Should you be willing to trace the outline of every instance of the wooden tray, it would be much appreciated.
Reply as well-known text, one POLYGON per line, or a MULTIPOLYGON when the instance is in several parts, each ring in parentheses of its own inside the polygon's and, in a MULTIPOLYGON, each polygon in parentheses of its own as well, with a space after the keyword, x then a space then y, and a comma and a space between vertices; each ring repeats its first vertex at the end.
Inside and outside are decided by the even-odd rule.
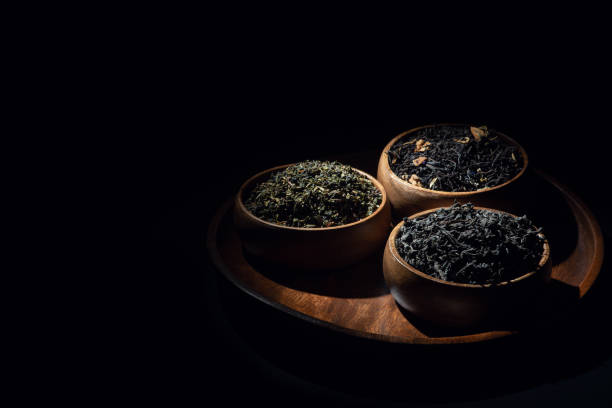
MULTIPOLYGON (((435 327, 412 316, 397 305, 386 287, 382 272, 382 252, 357 265, 341 270, 322 273, 304 273, 272 267, 249 257, 243 253, 240 239, 232 225, 232 199, 218 210, 210 225, 207 238, 207 247, 213 263, 224 276, 245 292, 278 309, 298 318, 351 335, 398 343, 443 344, 478 342, 529 331, 555 320, 584 296, 596 279, 603 261, 603 240, 600 227, 590 211, 581 200, 552 178, 538 171, 529 171, 525 174, 524 211, 538 226, 542 226, 550 243, 553 266, 553 280, 534 308, 527 313, 497 322, 492 326, 460 331, 435 327)), ((375 163, 364 161, 355 156, 341 159, 346 163, 370 172, 375 163)))

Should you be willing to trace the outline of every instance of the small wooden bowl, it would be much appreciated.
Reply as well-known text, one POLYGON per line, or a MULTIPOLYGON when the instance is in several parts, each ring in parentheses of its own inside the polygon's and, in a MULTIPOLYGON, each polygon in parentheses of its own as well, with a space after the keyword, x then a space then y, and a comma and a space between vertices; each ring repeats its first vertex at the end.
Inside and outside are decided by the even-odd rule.
POLYGON ((272 168, 259 173, 249 179, 242 185, 235 198, 234 207, 234 223, 243 242, 244 248, 248 253, 272 263, 300 270, 332 269, 341 268, 360 261, 378 249, 382 249, 391 225, 391 215, 390 206, 384 188, 375 178, 364 172, 357 169, 353 169, 369 179, 382 194, 382 201, 377 210, 367 217, 352 223, 338 226, 317 228, 308 228, 284 226, 262 220, 251 213, 245 206, 242 200, 257 183, 268 177, 270 173, 290 166, 290 164, 272 168))
MULTIPOLYGON (((398 304, 416 316, 443 326, 458 327, 472 326, 522 310, 532 302, 550 278, 552 267, 548 242, 545 238, 543 253, 537 269, 512 280, 495 285, 491 284, 480 285, 451 282, 435 278, 418 270, 406 262, 398 253, 395 243, 397 234, 404 223, 402 220, 392 231, 386 244, 383 259, 383 269, 384 277, 392 295, 398 304)), ((433 209, 415 214, 408 219, 412 219, 424 216, 437 210, 433 209)), ((480 207, 475 209, 501 212, 506 212, 480 207)))
POLYGON ((413 214, 417 212, 433 208, 449 206, 456 200, 461 203, 470 202, 484 207, 497 208, 512 212, 519 208, 520 202, 514 198, 520 195, 510 187, 516 187, 516 181, 525 173, 528 163, 528 158, 525 150, 516 141, 501 133, 496 132, 497 136, 517 147, 523 159, 523 167, 518 174, 511 179, 496 186, 473 191, 461 192, 454 192, 438 191, 416 186, 402 179, 391 170, 386 152, 400 139, 410 134, 425 128, 440 126, 466 126, 462 124, 437 124, 418 127, 401 133, 390 141, 384 148, 379 160, 377 177, 387 192, 395 216, 399 218, 413 214))

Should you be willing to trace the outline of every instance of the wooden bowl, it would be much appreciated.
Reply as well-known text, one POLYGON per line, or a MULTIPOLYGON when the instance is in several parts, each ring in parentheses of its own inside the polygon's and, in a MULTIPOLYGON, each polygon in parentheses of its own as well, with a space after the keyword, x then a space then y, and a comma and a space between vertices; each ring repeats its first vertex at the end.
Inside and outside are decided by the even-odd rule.
MULTIPOLYGON (((392 231, 385 247, 383 259, 383 271, 385 280, 393 297, 399 305, 414 315, 421 318, 440 325, 454 327, 463 327, 474 326, 490 320, 504 317, 511 313, 526 309, 546 283, 550 280, 552 269, 549 244, 545 238, 542 257, 536 269, 512 280, 498 284, 479 285, 453 282, 438 279, 418 270, 406 262, 398 253, 395 243, 397 234, 404 223, 402 220, 392 231)), ((437 210, 433 209, 415 214, 408 219, 424 216, 437 210)), ((482 207, 474 207, 480 210, 504 212, 482 207)))
POLYGON ((374 178, 365 172, 353 169, 369 179, 382 194, 382 200, 377 210, 367 217, 352 223, 338 226, 315 228, 289 227, 265 221, 252 214, 244 205, 243 199, 257 183, 268 177, 270 173, 290 166, 290 164, 272 168, 259 173, 249 179, 242 185, 235 198, 234 204, 234 223, 240 235, 245 251, 266 261, 294 269, 308 270, 341 268, 360 261, 378 249, 382 248, 390 230, 391 220, 390 204, 383 186, 374 178))
POLYGON ((390 141, 384 148, 379 160, 377 177, 387 192, 395 216, 399 218, 413 214, 417 212, 433 208, 449 206, 456 200, 461 203, 471 203, 485 207, 502 209, 510 212, 518 210, 520 204, 517 181, 526 171, 528 160, 526 152, 516 141, 501 133, 495 132, 500 138, 517 147, 523 159, 523 167, 518 174, 511 179, 496 186, 473 191, 461 192, 454 192, 438 191, 416 186, 402 179, 391 170, 386 152, 401 138, 425 128, 437 126, 466 126, 462 124, 438 124, 418 127, 401 133, 390 141))

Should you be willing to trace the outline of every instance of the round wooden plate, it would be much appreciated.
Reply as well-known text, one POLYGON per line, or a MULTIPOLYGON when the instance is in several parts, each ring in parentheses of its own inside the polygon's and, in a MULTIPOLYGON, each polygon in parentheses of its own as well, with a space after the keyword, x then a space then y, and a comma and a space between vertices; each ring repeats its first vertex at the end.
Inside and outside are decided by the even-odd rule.
MULTIPOLYGON (((212 262, 221 273, 243 291, 284 312, 312 323, 357 336, 398 343, 443 344, 478 342, 529 331, 561 315, 584 296, 596 279, 603 261, 603 240, 600 228, 592 213, 581 200, 552 178, 538 171, 528 171, 522 194, 524 201, 523 211, 537 226, 542 226, 550 244, 553 265, 552 282, 533 308, 520 314, 480 327, 467 330, 455 330, 436 327, 418 319, 399 307, 393 299, 384 282, 382 270, 382 251, 359 264, 340 270, 317 273, 301 273, 267 265, 244 254, 240 239, 233 227, 231 214, 232 206, 231 199, 217 212, 210 225, 207 238, 207 246, 212 262)), ((340 160, 369 172, 374 165, 351 155, 340 160)))

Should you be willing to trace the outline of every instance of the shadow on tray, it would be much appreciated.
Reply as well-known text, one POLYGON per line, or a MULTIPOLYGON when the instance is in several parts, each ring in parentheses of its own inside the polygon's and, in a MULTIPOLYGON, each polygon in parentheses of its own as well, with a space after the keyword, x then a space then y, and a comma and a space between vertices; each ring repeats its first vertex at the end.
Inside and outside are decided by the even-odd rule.
POLYGON ((562 193, 554 186, 539 175, 529 170, 525 175, 521 189, 520 195, 525 198, 522 202, 519 215, 526 215, 533 221, 536 226, 541 227, 550 244, 553 266, 560 264, 572 254, 578 242, 578 231, 576 219, 572 208, 562 193))
MULTIPOLYGON (((533 320, 531 327, 516 335, 479 343, 448 345, 422 345, 389 343, 356 337, 315 325, 286 314, 245 295, 222 277, 218 279, 221 300, 228 320, 238 341, 248 345, 247 349, 256 354, 276 370, 280 369, 308 383, 359 397, 408 402, 434 402, 463 401, 495 397, 576 376, 604 363, 611 356, 612 335, 602 323, 608 320, 607 311, 612 307, 612 283, 605 263, 596 284, 580 302, 568 302, 562 310, 557 307, 577 295, 575 289, 555 281, 550 296, 538 312, 542 318, 533 320)), ((421 324, 419 328, 436 335, 448 334, 440 329, 421 324)), ((265 383, 272 389, 283 384, 265 383)))
POLYGON ((576 305, 579 298, 579 292, 578 288, 553 279, 549 284, 546 291, 540 294, 540 296, 527 306, 512 311, 505 316, 487 320, 475 327, 465 328, 454 328, 437 325, 416 316, 396 302, 396 306, 405 318, 418 330, 429 337, 442 337, 461 336, 492 331, 519 331, 532 330, 545 324, 549 324, 561 316, 563 312, 576 305))
POLYGON ((376 297, 389 293, 384 281, 382 270, 382 249, 365 260, 355 265, 336 270, 322 271, 302 271, 288 270, 284 267, 271 264, 264 261, 243 251, 244 256, 248 263, 260 273, 273 281, 296 290, 322 295, 344 298, 357 298, 376 297))

